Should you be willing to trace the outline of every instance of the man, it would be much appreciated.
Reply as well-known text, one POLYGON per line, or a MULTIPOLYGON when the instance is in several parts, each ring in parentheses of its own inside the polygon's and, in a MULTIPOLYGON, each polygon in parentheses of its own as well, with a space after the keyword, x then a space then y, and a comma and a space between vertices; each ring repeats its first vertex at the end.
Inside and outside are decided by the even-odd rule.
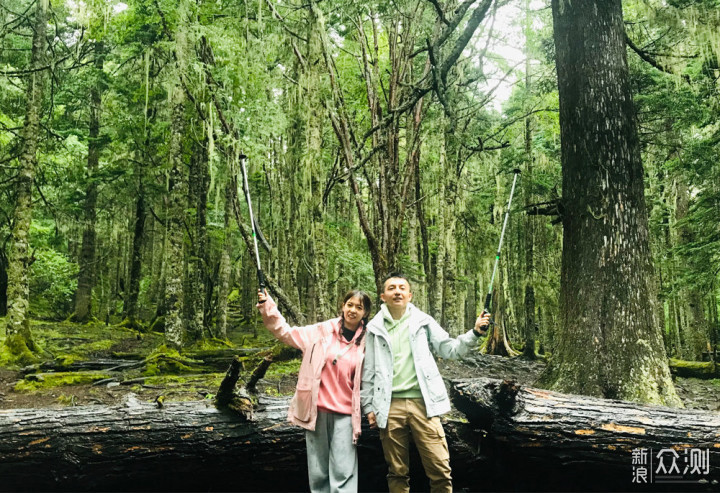
POLYGON ((431 317, 410 303, 412 296, 409 280, 401 274, 393 273, 384 282, 381 309, 368 325, 365 360, 363 370, 361 392, 362 411, 367 417, 371 427, 379 429, 385 459, 388 466, 388 485, 391 493, 409 492, 409 441, 411 436, 418 449, 433 492, 452 492, 452 487, 448 446, 439 416, 450 410, 450 403, 443 380, 431 351, 443 359, 456 359, 466 354, 489 326, 489 313, 477 318, 474 329, 454 339, 431 317))

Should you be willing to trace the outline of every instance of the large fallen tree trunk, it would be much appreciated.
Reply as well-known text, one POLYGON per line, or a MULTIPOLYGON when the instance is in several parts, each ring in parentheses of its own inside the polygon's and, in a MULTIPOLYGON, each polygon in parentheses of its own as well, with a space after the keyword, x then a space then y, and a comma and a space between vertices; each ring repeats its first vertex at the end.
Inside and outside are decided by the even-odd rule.
MULTIPOLYGON (((307 491, 304 431, 286 424, 287 398, 261 397, 250 421, 235 412, 217 409, 209 402, 168 403, 161 407, 131 398, 125 405, 71 407, 59 409, 26 409, 0 410, 0 491, 307 491)), ((679 450, 681 469, 684 449, 693 448, 710 450, 710 470, 705 484, 651 485, 651 491, 689 489, 716 491, 720 462, 720 414, 685 411, 553 393, 485 379, 453 382, 453 399, 457 408, 467 414, 469 424, 452 421, 445 425, 451 456, 455 489, 471 491, 537 491, 560 490, 629 491, 638 489, 632 482, 634 448, 679 450)), ((376 431, 365 428, 359 444, 360 491, 386 491, 384 460, 376 431)), ((413 491, 428 491, 421 465, 414 455, 411 484, 413 491)))
POLYGON ((656 489, 664 483, 671 490, 697 488, 717 491, 720 478, 720 414, 655 406, 645 406, 628 402, 564 394, 521 386, 512 382, 483 378, 452 381, 452 400, 457 409, 463 412, 475 428, 479 450, 492 462, 495 473, 515 476, 511 488, 526 490, 600 490, 613 491, 634 489, 633 476, 640 465, 641 455, 636 451, 636 463, 633 458, 633 450, 646 449, 648 479, 656 489), (688 474, 692 448, 708 454, 709 466, 707 473, 688 474), (659 464, 661 460, 666 471, 671 469, 674 456, 679 473, 665 474, 659 464), (522 462, 522 474, 511 474, 511 468, 522 462))
POLYGON ((304 436, 298 429, 285 424, 286 399, 262 399, 253 422, 245 421, 234 412, 217 410, 210 402, 169 403, 160 408, 156 404, 141 403, 132 398, 123 406, 87 406, 58 409, 17 409, 0 411, 0 489, 7 491, 31 490, 136 491, 288 490, 291 485, 303 480, 304 436))
MULTIPOLYGON (((0 491, 308 491, 304 431, 286 423, 287 398, 262 397, 251 421, 246 421, 234 411, 216 409, 210 402, 172 402, 161 407, 132 398, 124 405, 70 407, 59 409, 22 409, 0 410, 0 491)), ((381 491, 386 488, 386 470, 377 432, 365 427, 359 446, 361 470, 360 491, 381 491)), ((447 427, 452 446, 453 464, 465 482, 477 481, 482 471, 466 467, 475 461, 473 453, 457 435, 456 426, 447 427)), ((427 490, 423 482, 421 464, 416 460, 413 467, 414 490, 427 490)))

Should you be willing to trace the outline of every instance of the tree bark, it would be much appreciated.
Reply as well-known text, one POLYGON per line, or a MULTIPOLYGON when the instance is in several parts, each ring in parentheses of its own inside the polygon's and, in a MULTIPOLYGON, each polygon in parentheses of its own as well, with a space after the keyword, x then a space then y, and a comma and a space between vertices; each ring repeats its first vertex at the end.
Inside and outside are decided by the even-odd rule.
POLYGON ((185 215, 184 211, 186 198, 185 188, 187 184, 184 171, 185 105, 185 93, 181 79, 186 76, 188 43, 186 31, 187 27, 188 5, 186 0, 181 0, 177 13, 179 20, 175 35, 176 73, 177 80, 172 89, 171 102, 172 119, 169 152, 168 209, 167 227, 168 231, 167 270, 165 298, 166 302, 165 329, 165 342, 168 347, 179 349, 184 345, 185 327, 183 321, 183 270, 185 226, 185 215))
MULTIPOLYGON (((534 262, 534 234, 535 218, 527 213, 524 217, 525 269, 524 283, 525 287, 524 294, 524 328, 523 332, 524 346, 522 356, 526 359, 536 359, 536 338, 534 274, 535 269, 534 262)), ((524 128, 526 169, 523 178, 524 184, 523 188, 525 200, 525 209, 527 210, 533 202, 532 189, 533 185, 533 169, 534 159, 532 146, 533 142, 532 127, 532 118, 529 114, 525 119, 524 128)), ((525 68, 525 87, 526 97, 529 98, 531 93, 530 56, 529 49, 531 28, 530 7, 529 0, 526 0, 524 5, 526 16, 524 28, 525 32, 526 57, 525 68)))
POLYGON ((207 267, 209 260, 207 249, 208 242, 207 233, 207 198, 209 182, 209 171, 208 141, 206 137, 201 143, 197 144, 191 160, 188 184, 188 206, 194 213, 189 214, 188 220, 193 227, 193 233, 188 250, 187 267, 187 292, 185 296, 185 318, 189 336, 195 341, 205 337, 204 331, 206 326, 204 318, 206 293, 207 267))
POLYGON ((22 134, 22 149, 19 160, 19 168, 16 186, 16 204, 14 209, 7 274, 8 278, 7 297, 8 310, 7 314, 5 346, 12 358, 17 358, 24 362, 29 362, 33 358, 31 353, 38 350, 31 335, 29 320, 29 269, 31 262, 29 247, 29 234, 32 217, 32 194, 40 135, 40 123, 44 94, 45 62, 48 0, 38 0, 36 4, 30 68, 27 86, 27 109, 22 134))
MULTIPOLYGON (((218 409, 209 402, 169 402, 158 408, 155 404, 141 403, 131 397, 124 406, 82 406, 59 409, 13 409, 0 411, 0 473, 4 479, 0 489, 8 491, 146 491, 149 486, 156 491, 307 491, 305 430, 287 423, 288 398, 274 398, 261 395, 251 421, 226 408, 218 409)), ((365 422, 358 447, 362 473, 359 479, 359 491, 386 491, 386 469, 377 431, 369 429, 365 422)), ((462 485, 478 485, 482 477, 472 445, 461 439, 461 435, 469 433, 461 423, 445 424, 450 450, 454 481, 462 485)), ((418 456, 413 450, 411 468, 412 491, 427 491, 427 483, 418 456)))
POLYGON ((233 198, 232 188, 232 182, 228 178, 225 189, 224 221, 223 236, 223 241, 219 271, 218 294, 218 305, 216 319, 216 336, 221 339, 227 339, 228 299, 230 293, 231 265, 232 242, 231 229, 232 202, 233 198))
POLYGON ((100 125, 102 106, 102 96, 104 85, 103 75, 104 53, 104 45, 102 40, 95 45, 94 82, 90 90, 90 110, 87 167, 87 182, 84 208, 82 244, 79 262, 79 270, 78 283, 75 298, 74 320, 83 323, 89 319, 92 313, 92 291, 95 283, 96 269, 95 263, 96 243, 96 208, 98 192, 98 185, 96 177, 102 145, 100 138, 100 125))
MULTIPOLYGON (((0 411, 0 469, 3 490, 56 491, 146 491, 149 484, 156 491, 294 491, 307 489, 306 455, 303 429, 286 424, 287 398, 260 397, 251 420, 226 408, 219 409, 206 402, 169 402, 159 408, 155 404, 141 403, 131 396, 124 405, 67 407, 62 409, 12 409, 0 411)), ((444 424, 450 452, 454 486, 457 490, 488 491, 626 491, 631 488, 632 448, 642 448, 686 450, 690 448, 710 449, 710 482, 719 480, 720 469, 713 466, 720 457, 720 417, 715 413, 687 411, 555 393, 482 378, 452 382, 451 396, 457 408, 465 413, 470 423, 451 421, 444 424)), ((364 425, 358 448, 361 471, 359 491, 386 491, 385 466, 377 432, 364 425)), ((413 491, 427 491, 423 468, 411 450, 411 483, 413 491)))
MULTIPOLYGON (((140 286, 140 282, 142 271, 142 249, 145 237, 146 210, 145 199, 145 189, 142 183, 138 182, 139 187, 135 210, 135 214, 129 276, 128 287, 128 291, 125 297, 124 317, 128 326, 135 328, 139 327, 138 301, 140 286)), ((143 175, 142 170, 138 170, 140 175, 143 175)))
POLYGON ((656 297, 648 237, 648 221, 644 195, 643 172, 625 48, 625 34, 620 0, 552 0, 560 102, 561 146, 563 181, 563 243, 560 299, 562 320, 557 347, 544 378, 545 385, 554 390, 669 405, 681 405, 671 380, 654 307, 656 297))
MULTIPOLYGON (((701 360, 703 352, 708 349, 708 343, 709 329, 704 309, 703 297, 698 287, 691 285, 683 288, 680 292, 684 295, 677 300, 688 308, 689 316, 689 323, 685 325, 683 337, 684 344, 682 351, 684 359, 701 360)), ((678 247, 688 247, 694 240, 694 235, 689 225, 684 222, 689 212, 690 204, 690 191, 682 176, 676 182, 675 219, 678 247)), ((680 271, 687 271, 690 267, 685 257, 681 255, 677 259, 680 271)))
MULTIPOLYGON (((523 469, 527 483, 516 485, 519 490, 536 489, 565 490, 573 486, 579 490, 626 491, 632 488, 632 450, 638 448, 652 449, 655 453, 670 448, 680 451, 692 448, 710 449, 710 465, 720 460, 720 414, 709 412, 640 405, 630 402, 564 394, 517 385, 513 382, 484 378, 468 380, 455 380, 450 384, 453 404, 466 415, 471 425, 482 430, 479 437, 479 447, 487 453, 495 455, 496 464, 505 458, 515 464, 531 465, 533 473, 523 469), (543 466, 538 469, 538 460, 543 466), (558 469, 565 472, 558 475, 558 469)), ((711 466, 709 475, 702 477, 709 481, 720 479, 720 469, 711 466)))
POLYGON ((0 249, 0 317, 4 317, 7 313, 7 289, 8 285, 7 270, 7 264, 8 260, 5 252, 0 249))

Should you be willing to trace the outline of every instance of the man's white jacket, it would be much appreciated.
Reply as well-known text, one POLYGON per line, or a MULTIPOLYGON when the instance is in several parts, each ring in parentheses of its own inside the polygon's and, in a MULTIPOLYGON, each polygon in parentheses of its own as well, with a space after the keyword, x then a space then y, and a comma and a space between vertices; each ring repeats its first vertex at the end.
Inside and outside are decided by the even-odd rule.
MULTIPOLYGON (((421 311, 410 302, 405 308, 410 311, 409 327, 409 339, 415 368, 428 417, 437 416, 450 411, 450 403, 442 376, 439 371, 433 355, 445 359, 457 359, 465 355, 476 343, 478 339, 472 330, 453 339, 431 316, 421 311)), ((393 369, 393 353, 388 332, 385 327, 382 310, 368 323, 367 331, 361 390, 361 404, 364 416, 373 411, 379 428, 386 428, 392 393, 393 369)))

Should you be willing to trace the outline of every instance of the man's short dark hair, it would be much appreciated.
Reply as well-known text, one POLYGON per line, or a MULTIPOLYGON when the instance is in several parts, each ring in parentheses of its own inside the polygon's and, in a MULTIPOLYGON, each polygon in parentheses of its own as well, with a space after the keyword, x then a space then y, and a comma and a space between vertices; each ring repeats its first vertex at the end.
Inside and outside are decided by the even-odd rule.
POLYGON ((390 272, 384 279, 382 283, 383 289, 384 290, 385 289, 385 285, 388 280, 394 278, 398 278, 403 279, 408 283, 408 287, 411 288, 411 284, 410 281, 406 275, 398 271, 393 271, 395 272, 390 272))

